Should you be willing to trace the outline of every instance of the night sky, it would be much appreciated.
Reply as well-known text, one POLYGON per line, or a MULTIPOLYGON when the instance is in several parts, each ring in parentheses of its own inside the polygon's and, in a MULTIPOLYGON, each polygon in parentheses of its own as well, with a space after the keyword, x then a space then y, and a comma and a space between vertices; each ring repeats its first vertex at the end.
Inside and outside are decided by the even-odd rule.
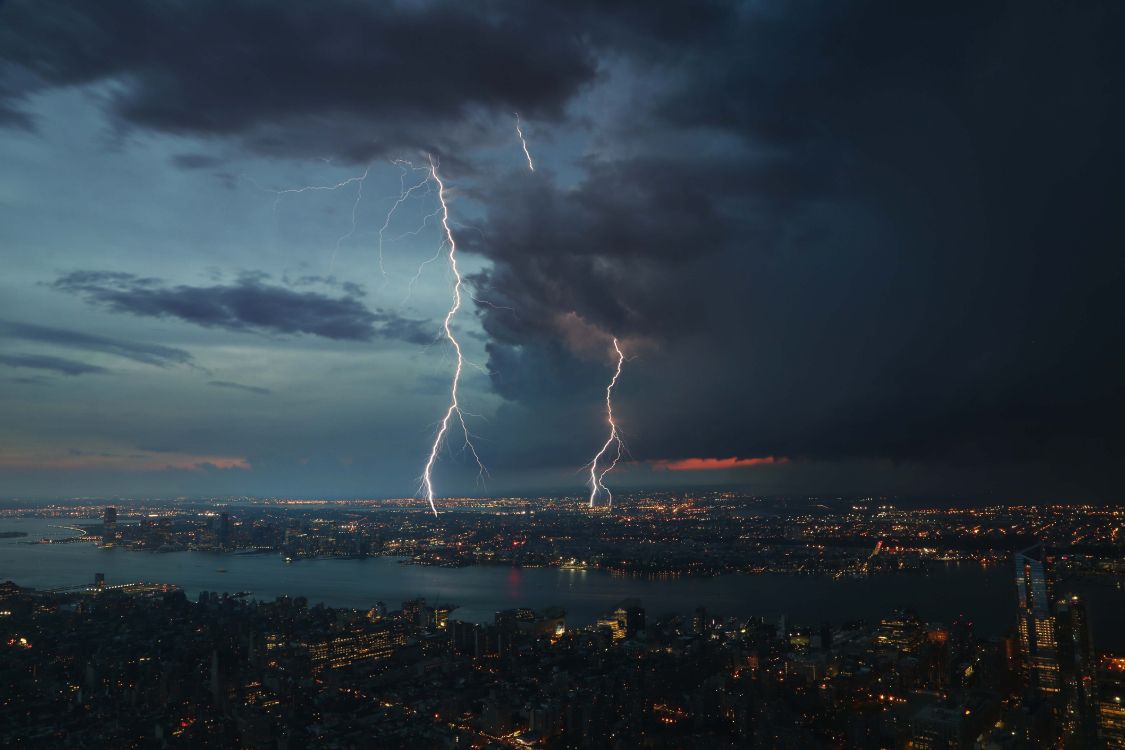
POLYGON ((452 293, 432 184, 423 185, 386 221, 401 189, 423 181, 427 152, 439 161, 469 297, 454 323, 468 359, 460 398, 490 477, 481 485, 455 431, 433 477, 438 493, 584 492, 582 466, 605 440, 604 395, 616 335, 628 356, 614 402, 630 456, 606 481, 612 488, 722 486, 762 493, 868 494, 1013 500, 1120 500, 1123 494, 1125 210, 1125 2, 649 2, 349 2, 8 0, 0 9, 0 496, 188 495, 412 496, 448 395, 453 359, 439 332, 452 293), (530 171, 514 128, 518 111, 536 169, 530 171), (377 257, 382 227, 385 276, 377 257))

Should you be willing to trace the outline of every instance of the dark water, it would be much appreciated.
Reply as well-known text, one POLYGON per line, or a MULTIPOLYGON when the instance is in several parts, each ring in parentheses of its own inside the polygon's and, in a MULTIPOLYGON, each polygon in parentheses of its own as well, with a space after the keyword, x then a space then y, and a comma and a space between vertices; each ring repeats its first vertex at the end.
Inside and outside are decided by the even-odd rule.
MULTIPOLYGON (((394 609, 404 600, 424 595, 428 601, 460 605, 455 618, 489 623, 497 610, 518 606, 563 606, 572 624, 589 624, 627 597, 639 597, 652 617, 671 612, 688 613, 701 603, 711 612, 738 617, 787 615, 791 622, 812 624, 880 618, 896 608, 912 608, 927 620, 947 623, 962 613, 970 616, 980 636, 1003 635, 1015 621, 1014 584, 1008 564, 985 568, 972 564, 944 564, 925 574, 910 573, 846 580, 765 574, 655 580, 617 577, 603 572, 477 566, 452 569, 406 565, 387 557, 358 560, 308 560, 287 564, 276 554, 250 555, 197 552, 155 553, 99 549, 94 544, 27 545, 28 539, 71 535, 75 532, 49 527, 54 522, 41 519, 0 520, 0 530, 28 531, 27 539, 0 539, 0 581, 10 579, 21 585, 46 588, 85 584, 101 571, 109 584, 142 580, 178 584, 192 599, 201 591, 250 591, 256 599, 270 599, 285 594, 337 606, 368 608, 380 599, 394 609)), ((1093 629, 1100 649, 1125 649, 1125 593, 1115 589, 1088 585, 1083 592, 1089 602, 1093 629)))

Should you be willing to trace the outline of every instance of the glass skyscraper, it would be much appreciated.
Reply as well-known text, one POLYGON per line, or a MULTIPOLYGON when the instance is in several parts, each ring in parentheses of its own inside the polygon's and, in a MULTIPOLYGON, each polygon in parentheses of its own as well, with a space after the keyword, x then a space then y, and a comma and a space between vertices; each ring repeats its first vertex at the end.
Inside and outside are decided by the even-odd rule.
POLYGON ((1060 691, 1059 658, 1055 619, 1053 615, 1050 588, 1045 567, 1043 544, 1039 544, 1014 554, 1014 562, 1018 603, 1018 627, 1020 647, 1026 682, 1029 686, 1049 697, 1055 697, 1060 691))

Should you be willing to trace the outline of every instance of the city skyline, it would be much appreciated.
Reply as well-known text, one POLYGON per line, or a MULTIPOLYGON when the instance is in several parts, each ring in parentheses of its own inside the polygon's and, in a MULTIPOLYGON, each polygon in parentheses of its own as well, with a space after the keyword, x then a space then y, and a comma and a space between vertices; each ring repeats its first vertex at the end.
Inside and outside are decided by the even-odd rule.
POLYGON ((927 750, 1119 750, 1125 746, 1121 509, 1076 505, 901 508, 886 501, 793 504, 721 493, 631 493, 618 496, 614 513, 589 507, 584 496, 533 505, 523 500, 460 501, 436 519, 424 499, 344 504, 261 502, 217 507, 205 502, 134 501, 117 507, 63 502, 44 507, 0 509, 0 562, 14 579, 0 581, 0 739, 33 746, 407 747, 540 748, 831 748, 927 750))
POLYGON ((1125 750, 1125 350, 1116 343, 1125 329, 1125 1, 972 0, 318 0, 0 0, 0 748, 328 750, 1125 750))
POLYGON ((111 4, 0 2, 0 388, 0 494, 6 497, 179 496, 402 497, 415 494, 448 397, 454 356, 440 334, 452 293, 437 216, 437 190, 418 173, 430 155, 440 164, 467 294, 450 330, 466 349, 460 402, 488 476, 484 485, 455 428, 433 467, 436 496, 583 492, 583 467, 606 439, 604 390, 615 365, 613 339, 629 354, 612 405, 628 453, 606 480, 608 490, 717 486, 763 494, 961 497, 997 501, 1120 501, 1124 355, 1111 343, 1122 326, 1122 100, 1121 6, 929 4, 893 7, 846 3, 823 7, 747 3, 491 4, 485 10, 442 1, 369 5, 340 0, 305 6, 253 3, 111 4))

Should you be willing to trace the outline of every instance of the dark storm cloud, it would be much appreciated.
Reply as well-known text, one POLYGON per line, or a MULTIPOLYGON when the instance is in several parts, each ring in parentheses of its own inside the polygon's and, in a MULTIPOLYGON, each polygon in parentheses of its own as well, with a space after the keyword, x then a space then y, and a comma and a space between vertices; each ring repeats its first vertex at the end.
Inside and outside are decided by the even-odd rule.
POLYGON ((263 387, 247 385, 229 381, 222 381, 215 380, 208 381, 208 385, 221 388, 239 390, 260 395, 270 395, 272 391, 263 387))
POLYGON ((38 369, 58 373, 69 376, 108 372, 105 368, 73 360, 53 356, 22 354, 6 355, 0 354, 0 365, 16 368, 38 369))
POLYGON ((558 317, 574 311, 595 325, 619 335, 666 337, 704 325, 711 305, 696 305, 698 291, 707 291, 707 274, 720 275, 724 259, 777 234, 774 216, 789 200, 797 184, 807 197, 822 189, 819 178, 791 165, 782 180, 773 159, 731 161, 705 157, 689 161, 661 157, 589 164, 587 178, 575 188, 560 189, 537 175, 516 176, 499 183, 489 192, 484 233, 466 233, 463 245, 494 260, 496 267, 473 278, 488 300, 502 306, 485 308, 484 324, 494 340, 503 343, 538 334, 558 340, 558 317))
MULTIPOLYGON (((987 465, 1028 466, 1038 494, 1062 487, 1089 495, 1113 485, 1125 410, 1125 351, 1113 344, 1125 323, 1120 286, 1125 276, 1124 133, 1125 4, 919 2, 737 3, 369 3, 167 2, 80 3, 52 1, 0 5, 0 123, 29 128, 28 96, 50 88, 112 81, 99 93, 117 125, 237 141, 262 154, 363 159, 390 147, 463 145, 495 134, 477 131, 476 113, 520 112, 543 123, 603 123, 575 181, 554 182, 549 144, 535 174, 481 175, 463 194, 480 201, 486 218, 460 244, 492 262, 472 279, 487 334, 493 387, 507 400, 494 426, 500 461, 536 467, 583 461, 608 371, 598 337, 620 335, 632 346, 617 398, 635 459, 754 457, 903 461, 970 478, 969 492, 987 486, 987 465), (636 104, 623 116, 582 110, 581 92, 604 85, 594 102, 624 97, 636 104), (583 423, 574 404, 587 404, 592 419, 583 423)), ((178 319, 209 327, 365 341, 380 336, 427 344, 438 327, 365 307, 359 287, 312 275, 276 286, 263 276, 202 287, 102 272, 74 272, 55 285, 116 311, 178 319)), ((196 148, 172 159, 185 170, 215 168, 221 160, 196 148)), ((55 343, 167 363, 175 359, 70 340, 55 343)), ((476 154, 460 149, 445 161, 471 167, 476 154)))
POLYGON ((335 276, 306 275, 295 278, 291 278, 283 275, 282 279, 287 285, 295 287, 322 285, 341 289, 348 295, 354 297, 361 297, 366 296, 367 292, 362 286, 354 282, 339 280, 335 276))
POLYGON ((0 337, 33 342, 66 348, 97 352, 120 357, 146 364, 162 367, 178 364, 187 364, 191 362, 191 355, 183 350, 167 346, 128 341, 65 329, 4 320, 0 319, 0 337))
POLYGON ((432 344, 438 338, 438 327, 430 321, 406 318, 388 313, 379 313, 380 321, 379 332, 384 337, 420 345, 432 344))
POLYGON ((715 37, 738 19, 739 3, 728 0, 696 0, 690 3, 674 2, 653 2, 649 0, 619 0, 613 3, 607 3, 601 0, 560 0, 551 4, 575 18, 585 32, 607 48, 636 53, 640 51, 665 55, 670 49, 680 52, 695 49, 705 49, 715 37))
POLYGON ((201 287, 184 285, 168 286, 156 279, 137 277, 127 273, 80 270, 61 275, 52 285, 54 289, 80 295, 89 301, 117 312, 153 317, 171 317, 203 327, 276 334, 308 334, 339 341, 370 341, 377 337, 421 344, 430 343, 434 337, 433 327, 425 321, 408 319, 378 310, 370 310, 352 296, 336 298, 314 292, 303 292, 264 283, 262 274, 245 274, 232 284, 201 287))
POLYGON ((519 4, 492 4, 486 13, 456 2, 367 3, 344 0, 303 4, 262 2, 255 0, 152 3, 139 0, 116 3, 87 3, 64 0, 14 0, 0 7, 0 57, 11 69, 0 81, 0 106, 10 122, 27 125, 17 106, 34 90, 116 80, 109 109, 121 123, 183 134, 242 135, 253 148, 268 153, 336 154, 357 159, 368 158, 388 146, 429 146, 450 141, 429 125, 462 121, 476 109, 511 112, 514 108, 540 118, 558 117, 565 101, 594 76, 594 61, 563 13, 553 13, 560 23, 543 23, 544 12, 523 13, 519 4))
POLYGON ((701 46, 686 45, 668 87, 652 100, 650 114, 689 144, 657 160, 595 161, 577 188, 556 187, 539 174, 517 189, 511 179, 492 188, 477 250, 495 261, 494 269, 476 279, 482 297, 518 309, 519 317, 484 307, 495 387, 544 416, 557 394, 580 391, 593 400, 605 370, 561 345, 557 320, 570 312, 614 335, 655 337, 660 346, 627 368, 619 396, 637 458, 741 455, 977 462, 1000 460, 1046 462, 1068 481, 1087 471, 1087 488, 1103 487, 1122 437, 1124 353, 1110 346, 1125 322, 1118 286, 1125 277, 1122 160, 1125 113, 1115 92, 1125 85, 1125 61, 1112 29, 1121 28, 1123 6, 1099 2, 1078 9, 1048 4, 995 5, 847 3, 813 8, 791 4, 743 9, 739 22, 701 46), (725 158, 714 158, 717 130, 735 138, 725 158))

